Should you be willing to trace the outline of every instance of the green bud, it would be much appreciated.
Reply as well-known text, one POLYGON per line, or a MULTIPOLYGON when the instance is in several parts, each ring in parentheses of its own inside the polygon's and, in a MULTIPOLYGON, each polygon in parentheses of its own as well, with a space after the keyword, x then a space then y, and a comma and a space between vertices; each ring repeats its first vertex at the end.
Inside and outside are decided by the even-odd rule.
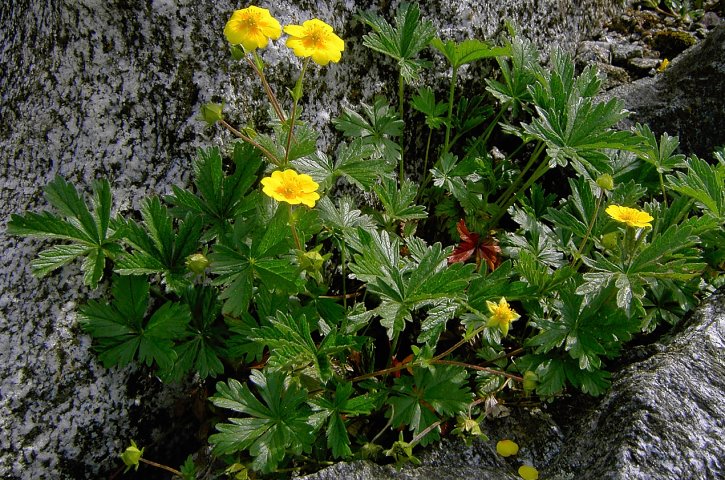
POLYGON ((210 263, 206 256, 200 253, 196 253, 188 256, 185 263, 188 269, 192 272, 196 274, 203 274, 210 263))
POLYGON ((133 440, 131 440, 131 446, 126 449, 120 456, 122 460, 126 466, 124 473, 128 471, 131 467, 135 467, 135 470, 138 470, 139 463, 145 449, 143 448, 139 450, 137 446, 133 440))
POLYGON ((230 47, 231 51, 231 55, 232 57, 235 61, 239 61, 243 60, 246 54, 246 53, 242 46, 240 45, 231 45, 230 47))
POLYGON ((613 177, 609 174, 603 174, 597 178, 596 182, 599 187, 606 191, 611 191, 614 187, 614 182, 613 177))
POLYGON ((615 250, 617 247, 619 236, 619 232, 611 232, 602 236, 601 240, 602 244, 606 249, 611 250, 615 250))
POLYGON ((523 388, 525 392, 529 393, 535 390, 538 385, 538 377, 536 373, 532 371, 525 371, 523 378, 523 388))
POLYGON ((223 104, 208 103, 201 106, 200 113, 200 119, 204 121, 211 126, 215 124, 223 118, 222 114, 223 104))

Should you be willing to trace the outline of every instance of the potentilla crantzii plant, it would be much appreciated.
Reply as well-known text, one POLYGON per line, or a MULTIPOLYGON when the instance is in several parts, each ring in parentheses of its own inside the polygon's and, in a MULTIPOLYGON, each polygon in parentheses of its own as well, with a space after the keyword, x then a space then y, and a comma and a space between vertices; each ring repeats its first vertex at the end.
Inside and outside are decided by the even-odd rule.
MULTIPOLYGON (((577 75, 570 57, 555 50, 543 67, 532 44, 513 32, 497 46, 474 38, 460 42, 438 38, 431 23, 421 19, 417 5, 402 5, 391 22, 366 12, 359 17, 371 30, 361 41, 373 51, 394 58, 399 72, 394 105, 382 97, 343 112, 333 123, 345 138, 330 157, 316 149, 317 133, 299 115, 306 71, 312 68, 332 68, 344 61, 345 43, 328 23, 315 18, 282 27, 267 9, 252 6, 234 12, 223 30, 233 58, 261 82, 271 107, 270 126, 231 126, 220 103, 202 106, 202 119, 229 132, 231 147, 203 149, 193 164, 193 184, 167 196, 146 199, 132 218, 114 215, 110 182, 94 182, 90 200, 59 176, 45 190, 52 211, 11 216, 8 233, 60 240, 32 260, 32 271, 41 277, 79 258, 87 286, 109 286, 105 298, 86 302, 77 312, 82 328, 92 335, 100 361, 109 369, 141 361, 167 382, 195 375, 199 382, 219 379, 210 401, 219 418, 209 442, 231 476, 242 479, 251 470, 266 473, 325 465, 330 459, 373 458, 416 462, 412 447, 437 441, 446 430, 467 440, 482 436, 480 424, 488 414, 520 399, 550 401, 569 387, 598 396, 610 385, 607 365, 633 336, 679 321, 704 295, 723 283, 725 204, 725 150, 706 160, 677 154, 678 140, 665 134, 658 139, 645 124, 624 132, 614 127, 626 114, 618 100, 597 101, 601 78, 591 67, 577 75), (266 78, 263 48, 286 49, 301 62, 299 77, 285 98, 277 97, 266 78), (457 92, 458 69, 472 62, 493 62, 497 73, 475 92, 457 92), (411 90, 430 67, 451 72, 446 98, 437 98, 435 84, 411 90), (423 158, 422 177, 413 176, 404 159, 423 158), (350 197, 335 193, 341 178, 362 194, 350 197), (409 141, 414 132, 423 133, 424 146, 409 141), (427 48, 434 62, 419 57, 427 48)), ((130 467, 149 462, 133 442, 121 458, 130 467)), ((193 458, 178 471, 164 466, 187 480, 198 476, 193 458)), ((521 475, 536 479, 535 466, 524 465, 521 475)))

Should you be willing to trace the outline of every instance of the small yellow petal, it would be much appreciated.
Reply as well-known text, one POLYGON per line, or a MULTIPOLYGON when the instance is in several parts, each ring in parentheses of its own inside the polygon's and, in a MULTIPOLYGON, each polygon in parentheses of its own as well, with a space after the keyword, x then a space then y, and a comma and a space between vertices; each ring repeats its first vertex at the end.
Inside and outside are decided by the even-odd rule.
POLYGON ((522 465, 518 470, 519 476, 525 480, 538 480, 539 476, 538 470, 532 466, 528 465, 522 465))
POLYGON ((516 443, 510 440, 506 439, 498 442, 496 448, 497 453, 504 457, 515 455, 518 453, 519 447, 516 443))

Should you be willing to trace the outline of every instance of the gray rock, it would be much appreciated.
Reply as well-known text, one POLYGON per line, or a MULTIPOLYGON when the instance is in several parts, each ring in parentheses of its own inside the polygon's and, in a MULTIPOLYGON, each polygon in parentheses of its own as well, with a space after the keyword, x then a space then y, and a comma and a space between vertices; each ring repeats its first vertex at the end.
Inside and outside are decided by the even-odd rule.
MULTIPOLYGON (((168 193, 170 185, 188 182, 191 160, 198 146, 229 143, 228 135, 206 129, 194 118, 202 102, 225 100, 235 124, 266 122, 266 108, 260 108, 261 90, 245 65, 231 63, 221 31, 232 10, 240 5, 230 0, 203 2, 188 0, 81 0, 70 2, 48 2, 41 0, 16 0, 0 3, 0 98, 0 232, 11 214, 46 207, 40 192, 56 173, 81 184, 102 176, 111 178, 116 211, 127 212, 147 195, 168 193)), ((77 304, 90 294, 81 284, 77 264, 40 281, 30 275, 29 262, 41 248, 40 242, 0 235, 0 420, 0 478, 93 478, 119 464, 116 455, 132 437, 140 442, 153 441, 148 432, 140 437, 140 425, 155 419, 161 427, 171 415, 165 406, 179 396, 140 372, 101 369, 92 355, 89 338, 80 333, 74 312, 77 304), (139 388, 138 376, 146 380, 139 388)), ((341 106, 371 100, 376 93, 392 92, 391 63, 363 49, 360 38, 365 31, 353 15, 359 7, 390 13, 399 2, 327 0, 316 2, 286 0, 271 3, 272 12, 283 24, 298 23, 314 16, 327 20, 349 42, 341 64, 313 69, 306 82, 305 115, 321 132, 320 148, 329 149, 335 137, 327 122, 340 112, 341 106)), ((444 38, 491 37, 508 18, 521 25, 523 33, 540 45, 559 44, 570 50, 603 20, 622 8, 620 0, 548 1, 543 9, 537 0, 490 2, 468 0, 459 2, 426 2, 423 13, 435 22, 444 38)), ((282 93, 295 77, 299 63, 280 42, 263 52, 268 76, 282 93)), ((157 443, 176 448, 168 435, 157 443)))
POLYGON ((654 58, 635 57, 628 60, 627 64, 629 68, 636 72, 640 74, 644 74, 651 73, 661 64, 661 60, 654 58))
POLYGON ((626 108, 632 112, 629 118, 620 125, 626 128, 637 122, 648 123, 658 136, 664 132, 679 136, 681 150, 685 153, 694 153, 703 158, 709 158, 715 147, 725 145, 725 131, 722 127, 725 114, 725 33, 725 26, 718 26, 704 40, 679 55, 663 73, 615 88, 606 93, 603 98, 617 97, 624 100, 626 108))
POLYGON ((486 480, 520 478, 515 473, 521 464, 533 465, 540 471, 542 479, 562 480, 578 478, 588 479, 667 480, 725 478, 725 466, 722 461, 722 453, 725 449, 725 408, 721 400, 725 390, 725 366, 722 355, 725 350, 725 289, 712 296, 671 336, 653 345, 631 349, 624 361, 629 363, 614 374, 612 389, 599 400, 578 395, 535 410, 514 409, 509 417, 483 421, 482 428, 491 440, 474 442, 470 447, 447 440, 418 455, 422 462, 420 467, 404 466, 399 472, 389 466, 380 466, 365 462, 340 463, 301 479, 306 480, 329 480, 341 478, 385 480, 432 479, 461 480, 475 478, 486 480), (521 446, 518 455, 504 459, 495 453, 495 443, 502 439, 512 439, 521 446))

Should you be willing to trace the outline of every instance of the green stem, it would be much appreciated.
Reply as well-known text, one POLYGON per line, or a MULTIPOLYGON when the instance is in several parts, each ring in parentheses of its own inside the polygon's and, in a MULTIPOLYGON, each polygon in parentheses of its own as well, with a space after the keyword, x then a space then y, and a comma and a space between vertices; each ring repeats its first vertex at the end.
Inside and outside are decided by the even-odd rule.
POLYGON ((451 81, 449 90, 448 109, 447 115, 446 130, 444 142, 444 146, 442 151, 442 155, 448 152, 450 147, 450 136, 452 124, 453 109, 453 105, 455 93, 455 89, 457 80, 457 67, 453 66, 452 71, 451 81))
POLYGON ((422 194, 427 188, 428 183, 429 183, 432 176, 428 170, 429 155, 431 142, 432 139, 433 129, 429 128, 429 132, 426 144, 425 155, 424 159, 423 180, 421 186, 418 190, 416 197, 416 203, 418 199, 418 196, 422 194))
MULTIPOLYGON (((399 114, 400 118, 404 123, 404 103, 405 85, 405 81, 401 71, 399 74, 398 96, 399 98, 399 114)), ((400 155, 399 172, 399 179, 400 185, 402 185, 405 177, 404 157, 405 149, 405 128, 400 137, 400 143, 401 151, 400 155)))
POLYGON ((291 147, 291 143, 293 138, 293 132, 296 121, 296 111, 299 99, 302 97, 303 81, 305 73, 311 57, 306 57, 303 64, 300 74, 296 83, 292 94, 293 96, 293 103, 291 112, 291 116, 289 120, 289 127, 285 154, 284 165, 287 166, 289 159, 289 155, 291 147))
POLYGON ((295 227, 295 222, 293 214, 293 208, 291 204, 288 204, 289 212, 289 223, 295 244, 298 250, 303 251, 302 245, 295 227))
POLYGON ((255 49, 253 53, 254 59, 253 61, 249 56, 244 56, 260 78, 262 84, 266 94, 276 114, 281 122, 285 123, 285 116, 281 107, 264 74, 263 70, 259 68, 258 64, 262 62, 255 49))
POLYGON ((433 364, 452 365, 485 372, 501 376, 515 380, 519 382, 523 382, 523 378, 519 376, 505 372, 500 370, 494 369, 489 368, 457 361, 449 360, 431 360, 430 363, 433 364))
POLYGON ((588 241, 593 228, 597 218, 598 214, 604 195, 604 190, 602 190, 598 198, 595 206, 595 210, 592 217, 590 221, 585 235, 582 241, 574 258, 575 264, 574 262, 573 268, 576 272, 581 265, 582 261, 582 255, 584 248, 588 241))
POLYGON ((666 189, 664 183, 663 175, 661 171, 658 171, 659 176, 659 180, 662 192, 663 198, 663 202, 666 208, 668 206, 668 202, 667 198, 666 189))
POLYGON ((474 152, 478 146, 482 143, 487 144, 490 137, 494 129, 504 112, 503 108, 498 113, 494 119, 490 122, 483 134, 476 139, 476 140, 468 150, 468 152, 474 152))
POLYGON ((516 190, 513 194, 509 195, 509 198, 500 206, 498 211, 489 224, 495 226, 507 210, 516 200, 516 196, 520 193, 525 191, 535 182, 549 170, 549 165, 545 158, 543 162, 539 165, 535 171, 524 185, 516 190))
MULTIPOLYGON (((511 195, 515 194, 518 187, 523 180, 525 175, 538 159, 542 152, 545 144, 543 142, 539 142, 535 148, 525 167, 521 171, 515 180, 500 197, 496 203, 498 206, 500 202, 501 205, 509 201, 511 195)), ((520 147, 523 147, 523 143, 520 147)))

